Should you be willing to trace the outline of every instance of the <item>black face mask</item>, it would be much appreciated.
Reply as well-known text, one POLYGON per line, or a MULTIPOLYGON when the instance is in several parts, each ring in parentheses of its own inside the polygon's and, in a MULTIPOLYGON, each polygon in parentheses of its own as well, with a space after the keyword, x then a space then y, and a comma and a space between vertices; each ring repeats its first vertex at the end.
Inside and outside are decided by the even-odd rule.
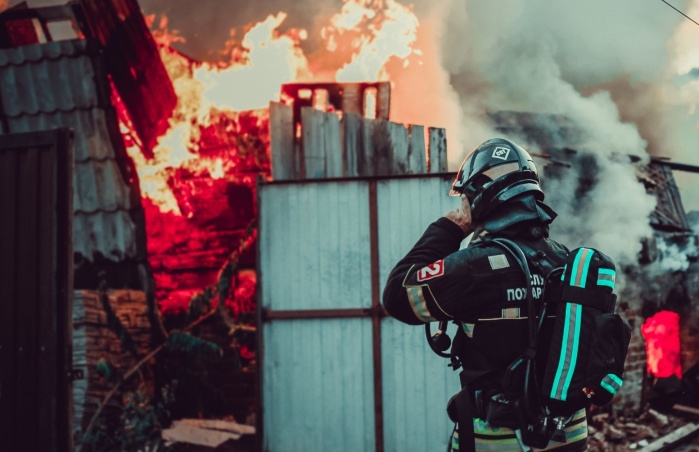
POLYGON ((507 202, 491 212, 483 222, 483 226, 485 230, 492 234, 504 231, 518 225, 525 223, 539 223, 547 227, 557 216, 556 212, 547 205, 541 201, 536 200, 534 196, 530 194, 525 194, 507 202))

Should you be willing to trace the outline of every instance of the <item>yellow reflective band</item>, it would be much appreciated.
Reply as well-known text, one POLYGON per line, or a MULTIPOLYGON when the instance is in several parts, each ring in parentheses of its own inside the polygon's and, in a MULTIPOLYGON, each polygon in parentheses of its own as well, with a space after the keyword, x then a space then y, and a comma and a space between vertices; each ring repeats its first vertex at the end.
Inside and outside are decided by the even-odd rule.
POLYGON ((407 286, 406 289, 409 302, 413 311, 417 318, 424 322, 430 322, 438 320, 432 316, 427 307, 426 301, 423 294, 422 286, 407 286))

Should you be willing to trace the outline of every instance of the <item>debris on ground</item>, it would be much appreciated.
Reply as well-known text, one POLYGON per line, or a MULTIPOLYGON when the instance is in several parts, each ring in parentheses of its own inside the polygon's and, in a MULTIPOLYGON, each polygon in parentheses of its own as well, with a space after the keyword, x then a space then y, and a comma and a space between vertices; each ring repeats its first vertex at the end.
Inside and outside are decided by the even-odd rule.
POLYGON ((669 413, 665 414, 652 409, 648 409, 636 417, 628 417, 620 416, 613 418, 609 413, 602 413, 590 415, 588 428, 589 432, 588 451, 593 452, 606 452, 610 451, 621 452, 633 451, 638 452, 646 452, 675 449, 667 449, 670 444, 684 445, 684 450, 688 452, 692 451, 699 452, 699 423, 679 414, 669 413))
POLYGON ((217 419, 182 419, 173 422, 170 428, 162 430, 162 438, 166 441, 166 445, 170 446, 179 443, 183 443, 211 448, 217 448, 228 441, 235 441, 239 440, 246 435, 255 435, 255 427, 250 425, 240 424, 233 421, 217 419))

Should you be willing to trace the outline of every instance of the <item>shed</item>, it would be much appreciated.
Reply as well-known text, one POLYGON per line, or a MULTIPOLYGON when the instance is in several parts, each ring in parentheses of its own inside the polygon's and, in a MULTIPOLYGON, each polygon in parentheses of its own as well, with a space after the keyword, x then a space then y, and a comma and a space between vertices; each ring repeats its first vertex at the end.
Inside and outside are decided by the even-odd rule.
MULTIPOLYGON (((118 301, 126 299, 138 301, 124 306, 125 312, 135 312, 152 320, 154 312, 148 309, 147 294, 152 293, 152 283, 146 255, 144 217, 136 173, 127 155, 119 129, 116 111, 110 99, 111 90, 102 48, 93 40, 66 40, 0 50, 0 122, 2 134, 25 132, 29 134, 62 127, 74 130, 73 214, 73 288, 76 292, 73 307, 75 320, 73 365, 83 376, 74 383, 75 427, 84 425, 107 389, 97 383, 95 364, 100 357, 118 356, 120 352, 99 337, 110 337, 103 305, 93 302, 99 299, 96 292, 100 287, 110 289, 129 289, 141 293, 125 297, 113 294, 111 298, 118 301)), ((140 322, 134 326, 141 338, 139 347, 148 347, 151 322, 140 322)), ((118 302, 114 310, 119 314, 118 302)))

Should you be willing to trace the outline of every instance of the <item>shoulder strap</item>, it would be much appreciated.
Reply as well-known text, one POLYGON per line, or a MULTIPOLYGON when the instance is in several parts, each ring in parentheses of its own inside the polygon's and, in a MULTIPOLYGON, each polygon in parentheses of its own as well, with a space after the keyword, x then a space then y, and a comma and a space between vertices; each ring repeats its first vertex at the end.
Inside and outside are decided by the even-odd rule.
POLYGON ((531 264, 541 272, 545 279, 547 279, 551 273, 562 268, 561 266, 556 263, 552 257, 548 255, 545 251, 534 248, 528 244, 523 242, 517 244, 521 249, 531 264))

